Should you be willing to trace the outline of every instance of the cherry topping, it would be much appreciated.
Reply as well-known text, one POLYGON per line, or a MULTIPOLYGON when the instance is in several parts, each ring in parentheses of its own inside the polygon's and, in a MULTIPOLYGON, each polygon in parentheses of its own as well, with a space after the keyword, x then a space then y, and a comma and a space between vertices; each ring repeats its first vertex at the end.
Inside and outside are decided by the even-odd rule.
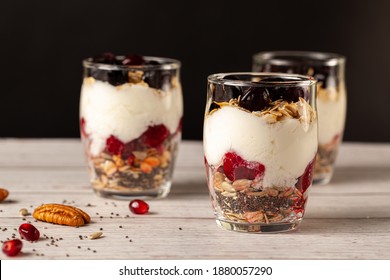
POLYGON ((267 107, 271 101, 269 94, 266 88, 258 87, 250 87, 250 88, 246 90, 240 99, 239 103, 239 107, 240 106, 250 111, 260 111, 267 107))
POLYGON ((144 214, 148 213, 149 209, 149 205, 144 201, 143 200, 135 199, 136 200, 132 200, 129 204, 129 207, 132 213, 137 214, 144 214))
POLYGON ((116 58, 114 54, 110 52, 106 52, 97 55, 93 57, 93 62, 98 63, 111 64, 115 64, 116 60, 116 58))
POLYGON ((223 169, 225 174, 229 180, 234 181, 240 179, 247 179, 252 180, 259 176, 263 175, 265 171, 265 166, 260 163, 252 161, 246 161, 239 156, 233 152, 227 152, 223 160, 223 169))
POLYGON ((123 59, 122 64, 124 65, 133 66, 137 65, 141 65, 145 64, 145 61, 142 56, 134 54, 129 54, 123 59))
POLYGON ((29 241, 35 241, 39 239, 40 235, 40 234, 39 230, 35 228, 32 224, 27 223, 23 223, 25 224, 20 225, 19 230, 20 236, 29 241))
POLYGON ((303 174, 298 179, 298 183, 297 181, 296 186, 302 193, 302 194, 309 188, 312 183, 313 175, 314 174, 313 170, 315 162, 316 156, 307 166, 303 174))
POLYGON ((16 256, 21 250, 23 245, 21 240, 17 239, 12 239, 14 240, 10 240, 3 243, 2 250, 7 256, 16 256))
POLYGON ((156 148, 157 147, 164 142, 165 139, 169 136, 169 132, 167 128, 162 124, 158 125, 152 126, 150 126, 148 128, 141 136, 143 143, 147 146, 156 148))
POLYGON ((112 134, 106 141, 106 148, 108 152, 112 155, 120 155, 122 152, 124 148, 124 143, 114 136, 112 134))

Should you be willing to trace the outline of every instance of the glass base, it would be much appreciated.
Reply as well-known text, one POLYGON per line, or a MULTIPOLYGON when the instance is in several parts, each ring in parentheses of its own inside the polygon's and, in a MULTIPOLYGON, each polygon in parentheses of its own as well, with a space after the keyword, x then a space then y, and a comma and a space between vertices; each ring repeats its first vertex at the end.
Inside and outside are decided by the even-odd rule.
POLYGON ((301 219, 294 222, 272 223, 273 224, 258 223, 260 224, 252 223, 254 224, 248 223, 238 223, 230 221, 222 220, 217 219, 216 222, 218 226, 224 229, 233 231, 249 233, 273 233, 293 231, 293 230, 297 229, 301 221, 301 219))
POLYGON ((104 188, 94 188, 94 192, 100 197, 117 199, 128 200, 129 198, 150 199, 157 199, 166 197, 170 191, 171 185, 170 181, 163 186, 157 189, 149 190, 136 191, 124 190, 119 190, 104 188))

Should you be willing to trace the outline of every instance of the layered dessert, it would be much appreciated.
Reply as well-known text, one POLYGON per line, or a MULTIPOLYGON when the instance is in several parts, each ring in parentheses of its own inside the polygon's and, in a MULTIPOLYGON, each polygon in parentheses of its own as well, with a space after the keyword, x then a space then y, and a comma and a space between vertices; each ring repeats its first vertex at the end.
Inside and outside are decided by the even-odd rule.
POLYGON ((319 124, 319 135, 318 152, 315 167, 314 183, 324 184, 329 182, 333 173, 333 168, 343 136, 346 114, 346 89, 344 81, 344 76, 345 58, 337 54, 314 52, 286 51, 276 51, 274 52, 265 52, 259 53, 254 56, 253 67, 254 71, 267 72, 274 72, 293 73, 312 76, 318 81, 317 86, 317 105, 319 124))
POLYGON ((337 86, 330 86, 326 87, 322 82, 319 82, 317 92, 317 108, 319 116, 319 143, 316 166, 315 169, 315 180, 321 181, 325 181, 324 183, 330 180, 330 177, 333 172, 333 166, 335 162, 340 144, 341 143, 344 129, 346 113, 346 95, 345 86, 342 82, 337 86))
POLYGON ((206 112, 204 126, 204 148, 209 188, 214 209, 219 220, 237 223, 266 224, 292 222, 298 221, 303 217, 307 195, 307 189, 312 185, 313 168, 317 151, 317 119, 315 111, 308 101, 310 97, 298 87, 280 88, 247 87, 238 89, 239 92, 231 94, 231 90, 237 90, 236 86, 230 87, 226 85, 211 84, 212 100, 206 107, 206 112), (218 96, 232 97, 227 101, 218 102, 218 96))
POLYGON ((172 61, 167 62, 162 59, 143 57, 137 55, 117 56, 110 53, 105 53, 88 60, 84 63, 85 69, 85 75, 81 91, 80 112, 80 127, 91 174, 91 181, 94 188, 101 194, 116 193, 125 195, 130 194, 142 194, 154 193, 158 195, 164 195, 169 190, 175 157, 181 136, 181 126, 183 113, 182 92, 179 80, 178 69, 171 66, 172 61))

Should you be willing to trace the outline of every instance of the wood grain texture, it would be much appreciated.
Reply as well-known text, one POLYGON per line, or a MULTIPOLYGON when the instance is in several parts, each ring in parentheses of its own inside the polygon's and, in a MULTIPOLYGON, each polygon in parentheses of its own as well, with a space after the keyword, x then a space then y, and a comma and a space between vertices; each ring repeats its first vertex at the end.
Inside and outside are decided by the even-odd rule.
MULTIPOLYGON (((201 142, 184 141, 181 146, 171 193, 166 199, 149 201, 151 213, 145 216, 136 216, 128 210, 128 201, 113 200, 96 197, 89 185, 81 143, 77 140, 24 140, 9 139, 0 141, 0 187, 9 189, 10 195, 0 206, 0 240, 10 239, 22 222, 30 221, 41 231, 41 239, 36 243, 24 242, 23 253, 16 259, 390 259, 390 144, 374 144, 344 143, 341 149, 334 178, 328 186, 312 186, 305 219, 297 232, 278 234, 245 234, 226 231, 218 228, 214 220, 205 179, 201 142), (33 209, 43 203, 64 203, 81 208, 88 213, 92 220, 90 224, 77 228, 62 226, 35 221, 31 216, 20 217, 19 208, 26 208, 32 213, 33 209), (90 241, 87 236, 97 231, 103 231, 103 237, 90 241)), ((4 254, 0 254, 1 259, 7 258, 4 254)))

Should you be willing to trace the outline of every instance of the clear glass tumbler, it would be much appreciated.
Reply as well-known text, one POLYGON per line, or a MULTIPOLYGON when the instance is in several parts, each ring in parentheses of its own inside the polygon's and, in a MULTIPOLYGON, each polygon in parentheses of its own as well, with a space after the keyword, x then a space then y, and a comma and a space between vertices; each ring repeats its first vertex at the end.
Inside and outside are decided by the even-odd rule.
POLYGON ((298 75, 267 73, 224 73, 209 76, 204 125, 204 148, 208 185, 217 223, 220 227, 236 231, 251 232, 276 232, 293 230, 298 226, 303 217, 308 196, 308 189, 312 183, 313 168, 318 146, 317 117, 315 101, 316 91, 316 82, 312 77, 298 75))
POLYGON ((258 53, 253 56, 253 71, 262 72, 275 72, 292 73, 312 76, 318 81, 317 86, 317 106, 319 118, 319 145, 315 169, 314 180, 314 184, 326 184, 332 179, 334 166, 340 144, 342 140, 344 130, 346 114, 346 90, 344 74, 345 72, 345 57, 338 54, 329 53, 298 51, 275 51, 273 52, 262 52, 258 53))
POLYGON ((118 56, 111 53, 106 53, 83 60, 84 76, 81 92, 80 109, 80 125, 81 135, 88 164, 91 182, 94 190, 99 196, 122 197, 164 197, 169 193, 170 189, 174 164, 181 136, 183 110, 182 91, 180 81, 180 62, 173 59, 154 57, 144 57, 136 55, 118 56))

